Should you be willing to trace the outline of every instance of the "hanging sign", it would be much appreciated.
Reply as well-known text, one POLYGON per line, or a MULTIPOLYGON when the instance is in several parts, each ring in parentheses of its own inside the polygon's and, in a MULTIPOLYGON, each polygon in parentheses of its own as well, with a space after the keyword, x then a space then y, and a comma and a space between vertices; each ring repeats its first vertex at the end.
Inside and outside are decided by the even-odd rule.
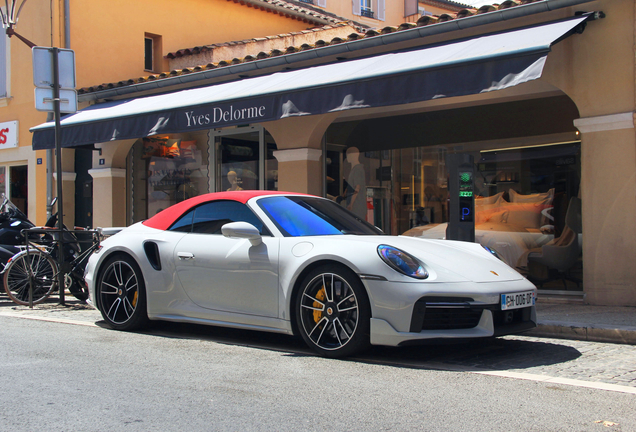
POLYGON ((18 146, 18 121, 13 121, 9 122, 0 123, 0 149, 14 148, 18 146))

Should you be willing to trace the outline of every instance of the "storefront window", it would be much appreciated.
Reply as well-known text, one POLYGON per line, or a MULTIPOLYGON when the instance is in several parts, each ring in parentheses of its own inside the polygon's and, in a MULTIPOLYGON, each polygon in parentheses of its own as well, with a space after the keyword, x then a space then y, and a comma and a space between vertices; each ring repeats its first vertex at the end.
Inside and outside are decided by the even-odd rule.
POLYGON ((140 139, 134 144, 129 157, 132 177, 132 222, 143 220, 174 204, 209 191, 208 164, 208 141, 207 132, 192 134, 158 135, 140 139))
POLYGON ((259 131, 240 134, 216 137, 217 165, 216 191, 226 191, 259 189, 259 170, 260 148, 259 131))
POLYGON ((249 126, 242 128, 231 128, 214 131, 214 144, 216 153, 215 174, 215 191, 254 190, 278 190, 278 163, 273 154, 277 147, 273 137, 260 126, 249 126))
POLYGON ((326 145, 326 184, 327 196, 387 233, 431 239, 446 239, 450 195, 446 159, 449 152, 470 154, 475 162, 473 191, 475 198, 475 241, 496 250, 505 262, 527 276, 541 288, 555 290, 581 290, 581 249, 582 241, 579 192, 580 178, 580 143, 574 142, 513 148, 489 148, 487 144, 456 146, 423 146, 377 151, 332 143, 326 145), (364 207, 355 207, 355 196, 364 198, 364 207))

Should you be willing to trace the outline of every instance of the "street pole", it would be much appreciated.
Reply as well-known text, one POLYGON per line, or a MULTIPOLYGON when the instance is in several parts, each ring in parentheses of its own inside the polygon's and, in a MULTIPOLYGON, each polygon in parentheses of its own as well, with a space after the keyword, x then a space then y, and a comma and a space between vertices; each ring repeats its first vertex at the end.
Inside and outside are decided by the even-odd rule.
POLYGON ((65 305, 65 299, 64 284, 65 274, 63 271, 65 261, 64 256, 63 217, 64 213, 63 208, 63 187, 62 170, 61 147, 61 126, 59 68, 58 56, 59 52, 59 48, 51 48, 53 55, 53 96, 55 123, 56 172, 57 176, 57 195, 58 217, 58 231, 59 235, 58 242, 58 277, 59 305, 65 305))

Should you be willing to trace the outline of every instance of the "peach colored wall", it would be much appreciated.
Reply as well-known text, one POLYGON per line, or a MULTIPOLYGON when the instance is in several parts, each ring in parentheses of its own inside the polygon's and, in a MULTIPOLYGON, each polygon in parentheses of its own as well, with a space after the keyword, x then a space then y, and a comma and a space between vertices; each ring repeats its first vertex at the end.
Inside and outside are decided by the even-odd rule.
POLYGON ((625 305, 636 306, 636 268, 632 265, 636 251, 636 201, 633 194, 636 189, 636 139, 632 113, 636 110, 636 72, 634 56, 634 31, 636 19, 636 6, 633 0, 608 0, 586 4, 585 10, 602 10, 607 18, 588 23, 583 34, 575 34, 555 46, 549 55, 542 79, 549 82, 568 94, 577 105, 583 124, 600 116, 621 115, 627 117, 627 124, 616 130, 611 121, 590 132, 581 126, 582 151, 581 184, 583 235, 584 284, 587 302, 594 304, 625 305))
MULTIPOLYGON (((125 0, 71 0, 71 48, 75 51, 77 87, 88 86, 148 75, 143 68, 145 32, 161 35, 163 54, 208 43, 231 41, 303 30, 313 26, 300 21, 261 11, 224 0, 191 0, 185 1, 163 0, 130 2, 125 0)), ((31 51, 29 47, 15 37, 9 40, 10 98, 0 100, 0 122, 18 120, 20 149, 0 150, 0 164, 7 165, 29 164, 29 216, 38 224, 43 224, 46 217, 46 151, 33 152, 30 148, 32 136, 28 129, 46 121, 47 113, 35 111, 31 51), (37 158, 42 158, 42 165, 36 165, 37 158)), ((64 46, 63 16, 63 0, 31 0, 26 2, 15 30, 38 46, 64 46)), ((73 170, 73 157, 66 161, 64 170, 73 170)))
POLYGON ((315 26, 300 21, 261 11, 224 0, 192 0, 184 1, 164 0, 144 1, 112 0, 72 0, 70 6, 71 16, 71 46, 76 52, 79 87, 99 84, 150 75, 144 68, 144 33, 150 33, 162 36, 162 55, 181 49, 215 43, 238 40, 303 30, 315 26))
MULTIPOLYGON (((611 0, 594 2, 586 6, 584 10, 601 10, 606 13, 606 18, 588 23, 583 34, 575 34, 554 46, 546 64, 542 79, 547 81, 559 88, 574 100, 580 113, 581 117, 585 117, 633 111, 635 107, 634 31, 635 23, 635 2, 631 0, 611 0)), ((571 16, 580 8, 570 8, 571 16)))
MULTIPOLYGON (((0 101, 0 122, 17 120, 19 124, 19 132, 18 136, 19 148, 0 150, 0 165, 28 165, 29 201, 28 211, 30 219, 39 224, 43 224, 46 216, 46 160, 44 151, 32 152, 31 147, 31 134, 28 128, 46 121, 47 113, 35 111, 33 78, 32 71, 32 51, 27 45, 16 37, 11 37, 8 43, 9 85, 9 98, 0 101), (42 165, 36 165, 37 158, 42 158, 42 165)), ((43 0, 27 1, 20 15, 19 21, 15 29, 18 33, 35 44, 46 46, 53 44, 59 45, 58 33, 50 27, 57 28, 59 11, 57 9, 57 1, 51 2, 43 0)))
POLYGON ((588 303, 627 306, 636 306, 636 267, 633 262, 636 255, 636 201, 633 194, 636 189, 636 140, 633 128, 599 132, 582 133, 582 178, 584 287, 588 303))

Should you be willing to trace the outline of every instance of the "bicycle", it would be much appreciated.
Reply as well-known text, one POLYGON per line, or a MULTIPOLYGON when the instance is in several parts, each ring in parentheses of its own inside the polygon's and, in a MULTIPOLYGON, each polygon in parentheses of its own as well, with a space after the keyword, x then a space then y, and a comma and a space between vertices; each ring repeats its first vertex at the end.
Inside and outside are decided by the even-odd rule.
MULTIPOLYGON (((86 300, 88 295, 83 275, 86 263, 91 254, 99 248, 102 235, 102 229, 87 230, 83 229, 64 230, 65 237, 68 232, 76 241, 75 233, 90 233, 92 237, 92 245, 80 253, 73 253, 71 261, 65 261, 62 269, 58 269, 56 258, 59 242, 59 231, 49 228, 32 228, 23 231, 26 241, 26 249, 11 257, 4 270, 4 284, 7 295, 17 304, 31 306, 43 302, 57 289, 59 273, 64 272, 64 289, 68 289, 76 297, 81 300, 86 300), (30 241, 32 235, 37 235, 38 243, 30 241)), ((67 244, 68 240, 64 239, 62 243, 67 244)))

